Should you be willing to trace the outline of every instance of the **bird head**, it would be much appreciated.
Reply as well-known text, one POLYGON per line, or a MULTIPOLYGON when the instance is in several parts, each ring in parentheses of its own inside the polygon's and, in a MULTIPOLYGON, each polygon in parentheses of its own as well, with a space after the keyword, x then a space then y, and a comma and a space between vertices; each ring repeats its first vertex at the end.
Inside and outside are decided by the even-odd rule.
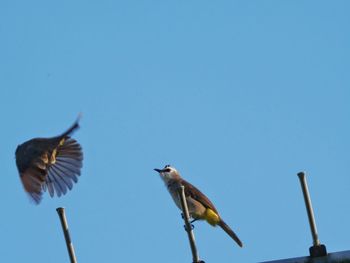
POLYGON ((175 168, 170 165, 166 165, 163 169, 153 169, 158 172, 162 179, 166 182, 170 181, 168 180, 176 179, 180 178, 180 176, 178 172, 175 168))

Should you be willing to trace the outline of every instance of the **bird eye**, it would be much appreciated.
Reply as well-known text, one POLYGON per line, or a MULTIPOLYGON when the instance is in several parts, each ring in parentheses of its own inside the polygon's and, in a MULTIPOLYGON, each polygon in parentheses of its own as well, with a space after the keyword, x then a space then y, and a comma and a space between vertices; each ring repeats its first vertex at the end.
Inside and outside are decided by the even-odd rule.
POLYGON ((170 172, 172 170, 168 168, 164 170, 167 172, 170 172))

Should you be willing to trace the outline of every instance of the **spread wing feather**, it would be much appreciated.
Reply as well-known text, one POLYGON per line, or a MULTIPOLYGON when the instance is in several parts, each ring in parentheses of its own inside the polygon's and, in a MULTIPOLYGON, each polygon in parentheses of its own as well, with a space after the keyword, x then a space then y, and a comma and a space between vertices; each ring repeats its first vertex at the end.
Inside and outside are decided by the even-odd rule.
POLYGON ((48 169, 48 175, 45 183, 53 185, 54 186, 50 188, 53 189, 57 196, 66 195, 68 188, 70 191, 73 187, 73 181, 75 184, 78 180, 78 176, 80 176, 80 170, 82 166, 83 155, 81 147, 77 142, 77 141, 71 138, 67 138, 64 143, 57 148, 56 162, 50 165, 48 169))
POLYGON ((37 169, 30 168, 25 171, 20 173, 21 180, 26 191, 34 202, 37 204, 41 202, 42 196, 42 192, 41 190, 42 180, 39 179, 42 178, 42 175, 38 169, 37 169))

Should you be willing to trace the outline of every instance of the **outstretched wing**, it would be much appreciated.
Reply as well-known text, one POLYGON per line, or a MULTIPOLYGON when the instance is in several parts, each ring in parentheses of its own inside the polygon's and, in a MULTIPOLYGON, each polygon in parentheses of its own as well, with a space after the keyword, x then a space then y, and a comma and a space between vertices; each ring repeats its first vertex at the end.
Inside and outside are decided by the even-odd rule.
POLYGON ((77 141, 69 137, 64 138, 42 139, 31 140, 29 143, 19 147, 16 152, 16 160, 20 175, 21 180, 26 191, 35 203, 39 204, 42 198, 43 191, 47 190, 52 198, 55 192, 58 197, 67 193, 67 191, 72 189, 74 183, 77 183, 82 166, 83 156, 82 149, 77 141))
POLYGON ((43 171, 43 170, 38 169, 35 167, 34 167, 26 169, 24 172, 20 172, 20 177, 25 190, 36 204, 39 204, 42 198, 42 186, 44 182, 44 176, 42 175, 43 171))
POLYGON ((53 197, 55 193, 59 197, 67 193, 67 191, 73 189, 73 184, 78 182, 78 177, 80 176, 81 172, 83 156, 82 149, 79 143, 75 140, 69 137, 62 140, 59 145, 51 154, 51 159, 48 166, 47 170, 47 174, 43 188, 44 192, 47 189, 51 197, 53 197))

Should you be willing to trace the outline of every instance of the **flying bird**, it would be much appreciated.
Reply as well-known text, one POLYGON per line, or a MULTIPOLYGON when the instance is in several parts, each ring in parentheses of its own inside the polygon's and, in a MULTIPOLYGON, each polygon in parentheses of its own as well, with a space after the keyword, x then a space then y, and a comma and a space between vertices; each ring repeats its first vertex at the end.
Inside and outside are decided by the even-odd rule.
POLYGON ((24 189, 29 195, 35 204, 39 204, 42 198, 43 192, 48 191, 52 198, 55 194, 59 197, 66 194, 68 190, 73 189, 73 183, 77 183, 78 177, 81 173, 83 154, 80 144, 74 139, 69 136, 79 128, 79 117, 72 126, 64 133, 58 136, 50 138, 35 138, 25 142, 17 147, 15 154, 16 159, 16 163, 24 189))
POLYGON ((210 225, 215 226, 219 225, 241 248, 244 245, 235 233, 224 221, 220 216, 217 210, 211 201, 199 190, 194 186, 182 178, 177 170, 169 165, 167 165, 162 169, 153 169, 159 173, 161 178, 164 182, 175 203, 180 210, 182 210, 181 205, 181 201, 178 193, 178 189, 180 185, 184 185, 185 195, 186 199, 190 216, 194 219, 192 222, 198 220, 206 220, 210 225))

